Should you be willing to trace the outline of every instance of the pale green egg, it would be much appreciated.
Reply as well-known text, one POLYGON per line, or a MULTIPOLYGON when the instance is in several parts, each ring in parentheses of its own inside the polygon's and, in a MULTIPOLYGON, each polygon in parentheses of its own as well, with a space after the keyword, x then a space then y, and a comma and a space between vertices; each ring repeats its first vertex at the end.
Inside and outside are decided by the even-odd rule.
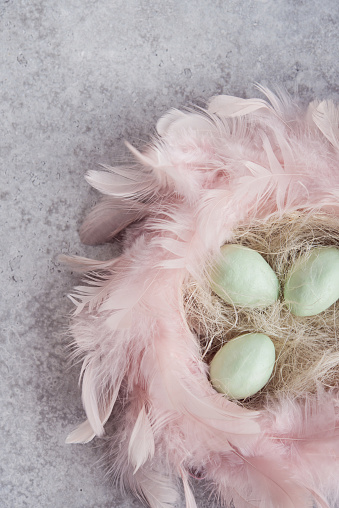
POLYGON ((213 291, 226 302, 237 305, 254 308, 259 307, 265 307, 274 303, 278 299, 279 293, 279 282, 276 275, 270 266, 258 252, 249 248, 235 244, 226 244, 221 249, 221 258, 211 272, 211 286, 213 291))
POLYGON ((247 333, 231 340, 222 347, 214 357, 210 365, 210 379, 213 386, 217 391, 226 394, 229 398, 236 399, 243 399, 252 396, 265 386, 271 375, 274 367, 275 359, 275 348, 273 343, 267 335, 260 333, 247 333))
POLYGON ((332 305, 339 297, 339 250, 335 247, 329 247, 323 248, 319 247, 314 249, 308 254, 300 257, 298 261, 293 265, 288 275, 284 290, 284 298, 292 313, 297 316, 311 316, 316 315, 322 312, 332 305))

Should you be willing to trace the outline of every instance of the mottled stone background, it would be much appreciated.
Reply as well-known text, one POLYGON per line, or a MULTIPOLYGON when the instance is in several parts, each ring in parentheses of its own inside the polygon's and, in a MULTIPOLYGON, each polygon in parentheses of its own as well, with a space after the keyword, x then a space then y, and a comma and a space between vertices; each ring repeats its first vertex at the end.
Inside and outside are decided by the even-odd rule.
MULTIPOLYGON (((306 101, 315 97, 339 99, 338 28, 339 0, 91 0, 0 0, 1 158, 1 304, 0 376, 1 381, 0 434, 0 506, 8 508, 34 507, 73 508, 140 507, 140 502, 118 492, 104 477, 104 469, 100 463, 101 449, 98 442, 83 446, 64 445, 65 437, 84 418, 77 381, 80 367, 69 369, 66 357, 67 338, 65 332, 71 307, 66 294, 78 279, 57 262, 57 255, 62 252, 105 258, 111 254, 113 247, 91 248, 80 245, 77 231, 85 214, 97 198, 84 181, 84 173, 101 162, 112 163, 125 155, 123 140, 128 139, 137 146, 148 140, 157 118, 169 108, 205 102, 211 95, 224 93, 250 97, 257 93, 253 84, 281 85, 306 101)), ((198 508, 213 506, 199 485, 197 486, 198 508)))

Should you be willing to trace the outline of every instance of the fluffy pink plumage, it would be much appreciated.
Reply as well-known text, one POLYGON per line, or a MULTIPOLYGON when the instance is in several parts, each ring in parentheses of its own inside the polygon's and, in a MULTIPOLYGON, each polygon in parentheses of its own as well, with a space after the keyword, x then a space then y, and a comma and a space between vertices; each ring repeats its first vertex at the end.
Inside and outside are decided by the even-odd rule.
POLYGON ((320 390, 317 395, 306 395, 301 403, 287 399, 269 403, 261 412, 247 410, 214 391, 208 380, 208 368, 201 356, 198 340, 187 327, 180 290, 189 277, 204 282, 206 270, 236 226, 275 214, 279 217, 294 210, 322 210, 337 215, 339 207, 339 144, 338 109, 330 102, 312 102, 305 112, 283 95, 279 98, 264 89, 270 102, 223 96, 212 99, 206 112, 171 111, 157 123, 159 137, 142 154, 131 148, 138 161, 137 167, 106 168, 102 171, 90 171, 87 181, 106 196, 85 220, 81 233, 84 243, 95 244, 111 240, 119 231, 129 226, 125 236, 125 247, 120 257, 106 262, 69 258, 72 265, 87 274, 86 285, 77 287, 71 298, 76 305, 72 328, 78 354, 83 357, 82 397, 88 420, 69 436, 68 442, 88 442, 96 435, 101 437, 118 395, 125 401, 113 442, 117 444, 112 466, 118 477, 153 508, 169 508, 175 504, 177 478, 182 479, 188 508, 196 506, 189 484, 189 472, 193 471, 210 481, 224 502, 234 501, 237 508, 246 507, 302 508, 312 506, 312 499, 321 507, 333 506, 339 496, 339 400, 337 392, 320 390))

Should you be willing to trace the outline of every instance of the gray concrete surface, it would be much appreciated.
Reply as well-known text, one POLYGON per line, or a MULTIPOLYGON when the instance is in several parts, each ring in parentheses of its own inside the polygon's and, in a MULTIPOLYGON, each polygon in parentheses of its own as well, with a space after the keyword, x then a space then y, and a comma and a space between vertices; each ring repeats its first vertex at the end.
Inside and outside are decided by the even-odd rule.
MULTIPOLYGON (((280 84, 306 101, 315 97, 339 99, 338 29, 339 5, 337 0, 56 0, 0 0, 1 158, 1 284, 0 323, 1 327, 0 360, 1 399, 0 412, 0 507, 79 508, 139 507, 141 502, 120 494, 106 479, 100 462, 101 450, 98 442, 83 446, 64 445, 65 437, 84 417, 77 382, 79 368, 69 369, 66 357, 67 338, 65 332, 71 305, 65 294, 78 279, 57 263, 57 254, 65 252, 103 258, 112 255, 112 247, 89 248, 80 244, 77 232, 82 219, 98 196, 87 187, 83 174, 100 162, 111 163, 124 156, 123 139, 127 139, 138 146, 148 139, 157 118, 169 108, 196 103, 201 104, 213 94, 226 93, 248 97, 255 94, 253 82, 269 85, 280 84)), ((197 487, 198 508, 212 506, 203 489, 197 487)))

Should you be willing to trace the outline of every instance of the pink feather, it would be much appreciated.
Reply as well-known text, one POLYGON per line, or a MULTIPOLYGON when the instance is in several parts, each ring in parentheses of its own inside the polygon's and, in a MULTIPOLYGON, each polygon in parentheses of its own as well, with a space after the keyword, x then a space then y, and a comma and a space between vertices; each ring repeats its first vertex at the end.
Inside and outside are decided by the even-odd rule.
POLYGON ((272 401, 260 412, 248 411, 214 391, 208 380, 208 369, 202 358, 197 340, 188 328, 183 310, 181 287, 190 275, 202 282, 211 260, 217 257, 221 245, 232 237, 232 230, 242 222, 296 210, 329 210, 338 214, 339 196, 338 110, 332 102, 312 103, 306 113, 296 109, 286 96, 278 97, 266 90, 269 101, 222 96, 212 99, 206 112, 180 112, 172 110, 157 123, 159 137, 142 153, 131 147, 137 161, 137 166, 88 172, 87 181, 107 197, 90 213, 81 231, 83 240, 90 244, 108 241, 127 226, 123 253, 119 258, 106 262, 69 258, 73 267, 88 273, 84 285, 77 287, 71 297, 76 306, 72 328, 76 354, 83 358, 82 395, 87 421, 69 436, 68 442, 87 442, 96 435, 101 437, 118 396, 123 402, 123 412, 118 419, 119 426, 113 439, 111 464, 122 485, 127 485, 153 508, 168 508, 175 505, 177 477, 183 481, 187 508, 197 507, 187 478, 190 470, 196 471, 213 484, 224 502, 234 499, 237 507, 301 508, 312 506, 312 500, 322 507, 338 501, 339 456, 339 400, 336 392, 309 395, 303 404, 292 400, 272 401))

